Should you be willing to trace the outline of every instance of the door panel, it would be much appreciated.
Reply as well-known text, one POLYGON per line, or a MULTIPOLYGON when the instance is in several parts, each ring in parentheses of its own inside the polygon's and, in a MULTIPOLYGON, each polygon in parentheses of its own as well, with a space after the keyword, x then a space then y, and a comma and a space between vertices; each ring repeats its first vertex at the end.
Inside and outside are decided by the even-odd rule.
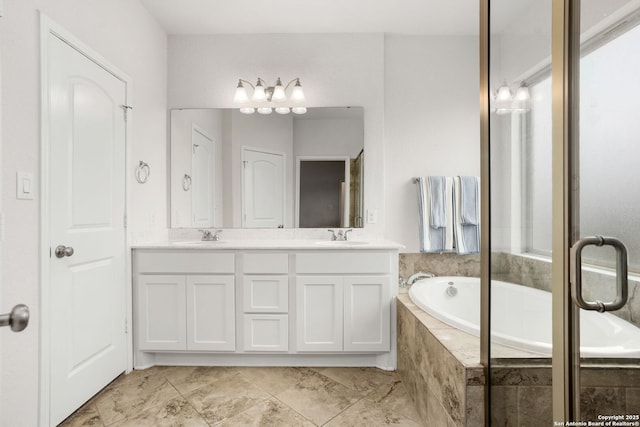
POLYGON ((637 381, 632 380, 640 374, 640 305, 634 295, 640 287, 637 276, 640 271, 640 198, 637 191, 637 160, 640 156, 640 122, 637 118, 637 100, 640 95, 640 83, 637 77, 640 72, 640 6, 608 3, 602 20, 602 4, 580 0, 580 32, 584 36, 580 48, 573 52, 573 61, 578 64, 571 77, 578 93, 574 107, 579 111, 571 130, 578 136, 571 141, 572 158, 571 173, 576 184, 572 190, 574 250, 590 242, 581 252, 581 266, 576 264, 572 278, 572 298, 577 305, 581 302, 575 285, 581 284, 581 294, 592 310, 580 309, 579 322, 573 332, 573 339, 579 342, 580 358, 576 358, 574 390, 573 409, 577 420, 596 422, 599 415, 613 413, 622 416, 624 422, 639 423, 640 401, 637 397, 637 381), (599 339, 597 345, 612 348, 604 357, 609 359, 605 369, 599 357, 587 351, 598 328, 607 328, 609 340, 599 339), (602 320, 611 315, 626 320, 615 328, 603 324, 602 320), (626 341, 614 338, 624 334, 636 337, 626 341), (602 383, 600 375, 607 375, 607 384, 602 383), (611 396, 611 400, 601 399, 604 395, 611 396), (597 313, 604 308, 607 313, 597 313), (625 293, 631 298, 626 302, 625 293), (599 32, 606 35, 590 35, 599 32))
POLYGON ((243 187, 243 227, 271 228, 284 227, 285 200, 284 185, 285 187, 284 154, 267 152, 244 148, 243 153, 244 174, 243 187))
POLYGON ((215 144, 214 140, 198 127, 193 124, 192 131, 192 224, 195 227, 214 227, 215 186, 214 184, 215 170, 215 160, 214 156, 215 144))
POLYGON ((123 105, 126 105, 126 84, 57 37, 48 36, 49 97, 48 102, 50 161, 50 201, 50 243, 52 254, 50 259, 51 367, 50 423, 57 424, 123 371, 126 367, 125 297, 125 254, 126 242, 124 224, 125 200, 125 125, 123 105), (58 245, 73 248, 73 252, 59 259, 53 252, 58 245))
POLYGON ((602 415, 615 414, 635 424, 640 408, 637 391, 640 344, 640 306, 632 296, 638 291, 640 228, 637 220, 640 210, 634 173, 640 152, 637 142, 640 132, 637 113, 640 31, 640 9, 637 2, 624 1, 590 2, 578 0, 490 0, 481 2, 483 18, 482 45, 483 106, 483 151, 490 155, 483 159, 483 215, 483 246, 490 249, 483 262, 484 332, 482 362, 490 364, 490 406, 487 421, 497 425, 567 425, 603 422, 602 415), (525 318, 525 312, 512 296, 508 300, 514 313, 505 319, 499 315, 505 307, 500 288, 491 279, 539 289, 552 292, 551 308, 542 310, 542 304, 532 304, 544 317, 544 323, 525 318), (490 342, 491 334, 500 334, 502 326, 519 322, 552 338, 552 361, 545 358, 549 355, 523 352, 517 343, 526 337, 518 337, 507 346, 490 342), (629 303, 610 313, 586 312, 577 308, 579 276, 583 281, 582 297, 598 309, 616 298, 616 287, 624 287, 624 261, 615 262, 616 251, 601 244, 615 241, 592 236, 598 235, 618 239, 629 247, 629 303), (593 243, 584 249, 577 269, 572 272, 570 247, 575 254, 585 242, 593 243), (531 102, 517 96, 518 89, 529 87, 531 102), (506 374, 523 379, 516 384, 506 380, 506 374), (514 358, 535 358, 537 362, 519 361, 514 358))

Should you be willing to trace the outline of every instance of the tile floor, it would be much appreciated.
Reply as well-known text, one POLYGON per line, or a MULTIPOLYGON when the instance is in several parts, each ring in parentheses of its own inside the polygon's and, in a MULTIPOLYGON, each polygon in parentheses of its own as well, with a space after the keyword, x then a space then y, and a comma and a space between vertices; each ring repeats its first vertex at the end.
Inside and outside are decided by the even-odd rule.
POLYGON ((420 426, 419 417, 397 374, 373 368, 298 368, 276 367, 263 368, 209 367, 155 367, 119 377, 63 423, 63 427, 90 426, 286 426, 420 426))

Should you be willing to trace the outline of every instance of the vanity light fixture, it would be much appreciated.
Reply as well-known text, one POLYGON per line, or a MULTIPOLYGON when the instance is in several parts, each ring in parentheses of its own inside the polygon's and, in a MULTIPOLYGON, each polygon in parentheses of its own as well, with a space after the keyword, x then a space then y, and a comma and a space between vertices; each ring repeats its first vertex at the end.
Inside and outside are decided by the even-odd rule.
POLYGON ((531 99, 529 89, 523 81, 516 91, 513 101, 512 108, 514 112, 519 113, 523 113, 529 111, 531 107, 531 99))
POLYGON ((495 108, 496 114, 500 115, 507 114, 511 112, 511 106, 513 97, 510 89, 505 82, 498 90, 495 97, 495 108))
POLYGON ((252 114, 256 112, 260 114, 270 114, 274 111, 279 114, 287 114, 291 112, 295 114, 303 114, 307 111, 306 107, 299 105, 305 102, 304 92, 299 78, 294 78, 285 86, 278 77, 274 86, 269 86, 263 79, 258 78, 255 86, 245 79, 239 79, 234 96, 234 103, 241 105, 239 109, 242 114, 252 114), (244 84, 249 85, 253 91, 251 98, 244 84), (294 84, 289 97, 287 97, 287 91, 292 84, 294 84))
POLYGON ((492 111, 499 115, 502 115, 512 113, 523 113, 530 110, 530 93, 528 87, 523 81, 516 91, 515 96, 512 93, 506 82, 504 82, 498 89, 496 93, 492 96, 493 106, 492 111))

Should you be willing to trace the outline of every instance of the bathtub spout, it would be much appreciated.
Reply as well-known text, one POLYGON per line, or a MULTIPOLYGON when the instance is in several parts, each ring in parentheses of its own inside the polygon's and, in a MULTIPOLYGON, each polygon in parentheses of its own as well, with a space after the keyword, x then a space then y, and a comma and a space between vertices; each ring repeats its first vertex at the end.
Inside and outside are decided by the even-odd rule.
POLYGON ((436 276, 436 275, 432 273, 419 272, 412 274, 407 280, 405 285, 410 286, 414 284, 418 279, 423 278, 432 278, 436 276))

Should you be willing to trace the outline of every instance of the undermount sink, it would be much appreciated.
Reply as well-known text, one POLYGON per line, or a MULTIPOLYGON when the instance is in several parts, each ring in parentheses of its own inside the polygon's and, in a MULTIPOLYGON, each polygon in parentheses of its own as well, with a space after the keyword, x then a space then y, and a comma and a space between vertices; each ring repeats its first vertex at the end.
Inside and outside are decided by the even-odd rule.
POLYGON ((357 241, 347 240, 341 241, 335 240, 337 241, 320 241, 316 242, 316 244, 326 246, 355 246, 368 245, 369 243, 370 242, 361 241, 357 241))

